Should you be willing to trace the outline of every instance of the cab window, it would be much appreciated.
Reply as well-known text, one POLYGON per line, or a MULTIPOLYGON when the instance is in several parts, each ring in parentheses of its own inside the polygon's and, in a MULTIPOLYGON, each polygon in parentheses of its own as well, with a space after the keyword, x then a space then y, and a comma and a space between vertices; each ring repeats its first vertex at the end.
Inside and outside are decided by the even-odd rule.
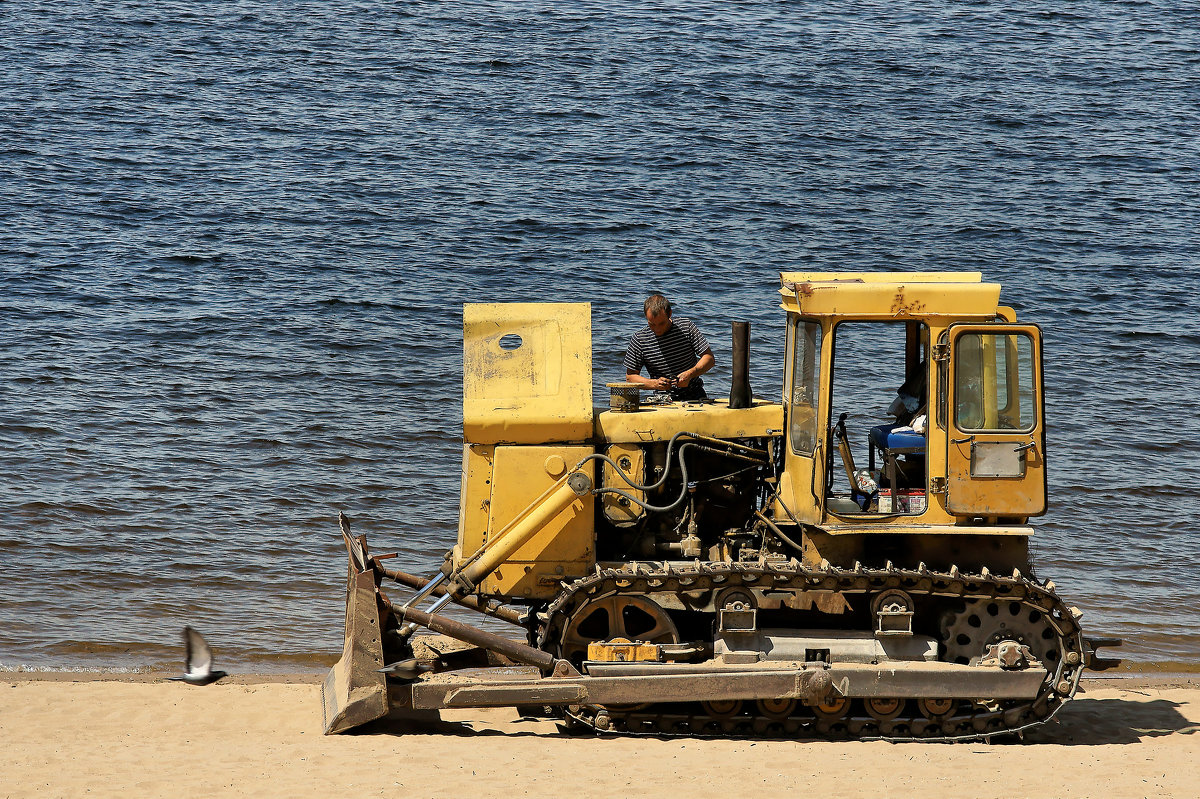
POLYGON ((955 345, 955 424, 959 430, 1032 430, 1036 422, 1036 401, 1034 393, 1033 342, 1027 334, 968 333, 958 336, 955 345))
POLYGON ((817 414, 819 395, 822 334, 820 325, 815 322, 798 319, 793 322, 791 337, 794 343, 793 356, 789 371, 791 379, 789 406, 789 435, 793 451, 799 454, 810 454, 816 446, 819 428, 817 414))

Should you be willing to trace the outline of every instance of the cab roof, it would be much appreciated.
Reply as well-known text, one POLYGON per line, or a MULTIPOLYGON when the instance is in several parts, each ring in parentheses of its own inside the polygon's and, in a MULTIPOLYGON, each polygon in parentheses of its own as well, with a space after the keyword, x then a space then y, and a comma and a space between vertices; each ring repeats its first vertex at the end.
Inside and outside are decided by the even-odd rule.
POLYGON ((782 272, 781 277, 781 307, 790 312, 812 317, 821 316, 889 320, 906 318, 951 317, 955 319, 971 319, 990 320, 999 314, 1008 316, 1012 310, 999 307, 1000 284, 982 282, 981 272, 782 272))

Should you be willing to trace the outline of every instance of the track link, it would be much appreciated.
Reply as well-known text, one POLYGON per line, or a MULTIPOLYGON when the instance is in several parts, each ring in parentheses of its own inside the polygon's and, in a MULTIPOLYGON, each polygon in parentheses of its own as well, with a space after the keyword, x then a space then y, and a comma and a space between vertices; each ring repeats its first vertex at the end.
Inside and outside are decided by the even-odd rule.
POLYGON ((1008 700, 990 703, 953 700, 951 709, 942 714, 919 712, 918 702, 910 699, 894 719, 881 720, 866 713, 861 700, 853 701, 846 716, 830 718, 800 704, 789 714, 762 714, 760 705, 748 700, 739 713, 714 716, 696 704, 652 705, 629 710, 588 706, 568 710, 567 719, 602 732, 697 737, 768 737, 954 741, 985 740, 997 735, 1018 733, 1048 721, 1075 692, 1084 668, 1084 642, 1075 611, 1058 598, 1052 582, 1040 583, 1015 572, 1010 576, 960 573, 955 567, 945 573, 928 569, 866 568, 807 567, 793 561, 787 564, 768 564, 636 562, 618 569, 601 570, 567 585, 541 616, 538 645, 551 653, 572 615, 591 599, 612 594, 639 595, 656 592, 691 592, 740 586, 792 590, 834 591, 851 598, 897 588, 914 596, 1016 603, 1053 632, 1054 640, 1048 648, 1058 656, 1043 662, 1047 674, 1037 697, 1030 701, 1008 700))

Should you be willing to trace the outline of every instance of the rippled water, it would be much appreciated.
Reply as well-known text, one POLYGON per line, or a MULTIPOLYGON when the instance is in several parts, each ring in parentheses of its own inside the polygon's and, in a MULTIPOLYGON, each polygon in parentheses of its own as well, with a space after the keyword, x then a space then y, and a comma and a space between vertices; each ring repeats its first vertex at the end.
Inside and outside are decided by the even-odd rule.
POLYGON ((461 419, 460 306, 465 301, 556 299, 593 302, 596 383, 620 375, 620 356, 647 288, 664 290, 711 334, 720 363, 710 383, 728 386, 728 320, 753 322, 754 386, 764 396, 778 394, 782 322, 774 294, 780 269, 978 269, 1005 286, 1003 299, 1046 330, 1052 508, 1034 540, 1041 573, 1084 610, 1088 630, 1126 637, 1128 658, 1169 668, 1200 660, 1198 442, 1200 160, 1194 144, 1200 105, 1200 12, 1146 2, 843 4, 571 4, 65 3, 0 3, 0 251, 0 666, 132 668, 178 660, 178 628, 190 622, 207 633, 225 665, 251 669, 318 668, 340 647, 344 568, 335 514, 344 509, 380 549, 395 550, 414 571, 430 571, 455 536, 461 419))

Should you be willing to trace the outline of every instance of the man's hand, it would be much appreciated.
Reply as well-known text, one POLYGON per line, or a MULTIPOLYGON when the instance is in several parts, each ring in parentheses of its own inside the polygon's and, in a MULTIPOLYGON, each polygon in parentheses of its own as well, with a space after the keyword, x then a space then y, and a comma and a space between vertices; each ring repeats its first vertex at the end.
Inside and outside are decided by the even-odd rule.
POLYGON ((715 360, 710 349, 703 354, 694 367, 679 374, 677 378, 677 383, 679 388, 686 388, 692 380, 711 369, 715 362, 715 360))
POLYGON ((664 377, 655 379, 646 377, 636 373, 627 373, 627 382, 637 383, 655 391, 665 391, 671 389, 672 380, 664 377))

